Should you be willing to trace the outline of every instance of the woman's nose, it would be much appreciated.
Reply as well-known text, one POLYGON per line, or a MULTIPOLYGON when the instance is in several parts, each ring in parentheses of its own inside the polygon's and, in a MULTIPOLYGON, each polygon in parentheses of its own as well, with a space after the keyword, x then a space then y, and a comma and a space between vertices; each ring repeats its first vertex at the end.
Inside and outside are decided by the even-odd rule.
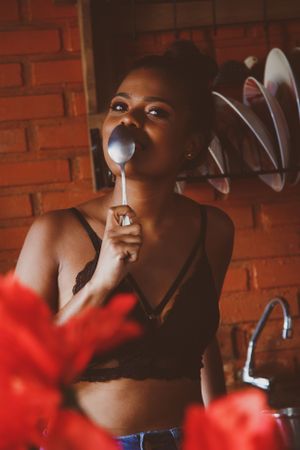
POLYGON ((128 111, 122 118, 121 123, 127 126, 136 126, 134 127, 139 128, 141 127, 143 123, 143 119, 142 114, 137 111, 128 111))

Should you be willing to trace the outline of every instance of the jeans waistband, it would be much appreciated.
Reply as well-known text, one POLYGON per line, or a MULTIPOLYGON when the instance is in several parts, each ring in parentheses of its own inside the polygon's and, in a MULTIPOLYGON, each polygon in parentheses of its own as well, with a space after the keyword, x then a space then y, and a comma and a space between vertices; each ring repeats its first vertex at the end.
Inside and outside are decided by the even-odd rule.
POLYGON ((178 450, 180 441, 181 440, 182 432, 180 427, 174 427, 174 428, 159 430, 152 430, 129 435, 121 436, 116 438, 121 446, 122 450, 178 450))

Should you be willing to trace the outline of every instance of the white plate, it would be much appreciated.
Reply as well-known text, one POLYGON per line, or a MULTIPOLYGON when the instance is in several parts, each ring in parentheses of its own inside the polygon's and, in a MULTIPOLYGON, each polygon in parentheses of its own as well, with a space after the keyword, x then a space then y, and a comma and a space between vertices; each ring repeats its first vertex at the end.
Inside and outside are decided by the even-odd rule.
MULTIPOLYGON (((300 141, 300 99, 298 86, 292 70, 288 60, 284 53, 279 48, 273 48, 268 54, 265 67, 264 78, 264 85, 272 95, 276 97, 285 115, 289 127, 291 138, 291 165, 299 163, 300 141)), ((300 171, 291 181, 294 183, 298 182, 300 178, 300 171)))
POLYGON ((217 190, 223 194, 228 194, 230 191, 230 181, 228 177, 218 176, 228 172, 228 160, 226 155, 223 151, 219 138, 215 134, 208 148, 208 152, 206 160, 202 165, 197 168, 197 172, 204 176, 217 175, 216 177, 211 178, 207 178, 208 182, 217 190))
MULTIPOLYGON (((263 123, 259 118, 252 110, 251 108, 235 100, 230 99, 215 91, 213 93, 215 98, 215 102, 217 113, 217 121, 220 114, 222 120, 227 117, 224 113, 224 109, 226 106, 231 113, 240 118, 257 139, 259 143, 259 148, 263 150, 259 156, 259 160, 264 162, 263 168, 260 164, 259 169, 266 168, 274 170, 278 170, 279 166, 272 140, 269 132, 263 123)), ((278 172, 273 174, 262 174, 258 175, 260 179, 273 189, 276 191, 281 191, 284 185, 282 177, 278 172)), ((255 171, 258 171, 257 158, 253 157, 253 161, 248 157, 246 161, 250 168, 255 171)))
MULTIPOLYGON (((282 168, 286 169, 289 163, 290 145, 290 138, 288 126, 283 112, 277 100, 259 81, 252 77, 248 77, 244 82, 243 93, 243 100, 244 104, 251 107, 252 109, 265 124, 271 132, 272 130, 280 158, 282 168)), ((286 176, 284 171, 282 175, 284 185, 286 176)))
MULTIPOLYGON (((227 156, 225 152, 223 152, 221 144, 219 138, 215 135, 212 140, 208 148, 209 153, 208 154, 208 170, 210 174, 225 174, 228 170, 228 161, 227 156)), ((208 181, 219 191, 224 194, 228 194, 230 191, 230 182, 228 177, 223 177, 221 178, 208 178, 208 181)))
MULTIPOLYGON (((298 95, 300 91, 300 47, 295 47, 291 53, 290 56, 289 60, 295 79, 296 84, 298 88, 298 95)), ((298 149, 298 155, 294 157, 299 168, 300 164, 300 142, 299 140, 298 149)), ((294 183, 296 184, 300 179, 300 173, 299 171, 294 183)))

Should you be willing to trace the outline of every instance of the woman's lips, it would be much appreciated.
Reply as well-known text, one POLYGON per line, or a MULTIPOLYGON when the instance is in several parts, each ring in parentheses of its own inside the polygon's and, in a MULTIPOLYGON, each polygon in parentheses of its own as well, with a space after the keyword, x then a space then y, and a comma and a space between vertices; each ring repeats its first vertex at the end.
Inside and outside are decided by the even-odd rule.
POLYGON ((141 151, 145 150, 145 146, 139 142, 135 142, 135 150, 137 151, 141 151))

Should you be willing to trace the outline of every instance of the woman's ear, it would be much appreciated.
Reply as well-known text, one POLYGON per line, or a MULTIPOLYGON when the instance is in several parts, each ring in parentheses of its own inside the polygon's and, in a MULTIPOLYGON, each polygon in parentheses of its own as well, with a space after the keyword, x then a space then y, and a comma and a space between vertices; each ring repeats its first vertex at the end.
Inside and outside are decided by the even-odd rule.
POLYGON ((207 157, 208 152, 208 148, 210 141, 210 133, 203 133, 197 132, 199 133, 195 133, 189 137, 186 143, 184 155, 184 160, 182 166, 182 170, 193 170, 202 165, 205 161, 207 157))
POLYGON ((200 159, 199 158, 201 154, 204 150, 204 137, 202 134, 198 133, 193 133, 189 138, 186 145, 185 149, 184 156, 187 161, 191 162, 196 159, 200 159))

